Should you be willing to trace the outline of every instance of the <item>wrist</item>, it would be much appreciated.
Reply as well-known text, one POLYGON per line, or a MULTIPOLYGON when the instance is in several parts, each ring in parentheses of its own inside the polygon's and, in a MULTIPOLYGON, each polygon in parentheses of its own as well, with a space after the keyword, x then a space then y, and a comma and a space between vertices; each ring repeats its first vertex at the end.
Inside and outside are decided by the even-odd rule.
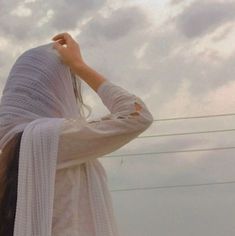
POLYGON ((88 65, 84 62, 76 62, 71 66, 73 71, 77 74, 80 75, 80 73, 83 73, 81 72, 88 68, 88 65))

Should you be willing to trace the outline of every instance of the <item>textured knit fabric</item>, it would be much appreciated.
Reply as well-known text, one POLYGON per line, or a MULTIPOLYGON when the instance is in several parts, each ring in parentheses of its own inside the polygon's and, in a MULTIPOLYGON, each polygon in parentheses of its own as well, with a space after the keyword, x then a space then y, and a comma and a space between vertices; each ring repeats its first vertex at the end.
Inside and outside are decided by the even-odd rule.
POLYGON ((52 229, 52 221, 55 175, 57 162, 58 140, 61 126, 66 118, 85 119, 81 116, 80 109, 76 101, 73 88, 71 71, 69 67, 63 64, 55 49, 52 49, 52 42, 26 51, 17 58, 8 76, 1 99, 0 108, 0 149, 3 149, 9 140, 19 132, 23 131, 19 155, 19 163, 16 212, 14 228, 14 236, 50 236, 52 229))
POLYGON ((15 222, 14 235, 21 236, 25 235, 30 236, 30 235, 35 236, 51 235, 53 207, 54 188, 58 143, 58 134, 61 124, 61 119, 54 118, 52 123, 52 118, 40 118, 42 119, 37 119, 29 124, 25 129, 22 136, 20 149, 19 162, 18 183, 17 204, 15 222))
POLYGON ((49 236, 54 235, 83 236, 119 236, 115 215, 113 211, 111 197, 108 187, 107 176, 104 169, 97 158, 116 150, 136 137, 150 126, 153 120, 152 116, 140 99, 134 95, 108 81, 103 82, 98 89, 98 94, 111 113, 98 121, 88 122, 81 113, 80 104, 77 104, 73 88, 72 77, 70 68, 64 64, 55 49, 52 49, 52 42, 26 51, 17 59, 10 72, 1 98, 0 109, 0 150, 4 148, 8 141, 19 132, 23 131, 20 147, 16 214, 14 228, 14 236, 49 236), (143 109, 136 115, 129 114, 136 112, 135 101, 141 103, 143 109), (67 192, 67 198, 61 197, 61 191, 67 192), (66 202, 59 202, 64 198, 66 202))
MULTIPOLYGON (((116 85, 110 81, 106 81, 99 87, 97 92, 103 103, 111 113, 96 120, 83 123, 75 119, 66 119, 62 127, 59 143, 58 160, 56 180, 54 208, 53 221, 53 236, 60 236, 74 235, 81 236, 95 236, 97 229, 94 228, 94 220, 98 220, 101 218, 93 219, 92 215, 95 205, 89 201, 89 192, 96 191, 100 192, 98 202, 100 201, 99 216, 103 218, 115 218, 110 192, 108 188, 108 180, 104 169, 100 162, 96 159, 97 174, 94 178, 99 179, 100 185, 91 185, 90 180, 94 177, 87 165, 96 158, 114 151, 131 141, 151 125, 153 118, 151 114, 142 100, 121 87, 116 85), (141 104, 141 111, 136 111, 135 103, 141 104), (101 202, 108 207, 103 208, 101 202)), ((102 222, 97 222, 101 232, 102 228, 102 222)), ((110 229, 109 235, 114 235, 110 229)), ((112 227, 117 229, 117 224, 112 227)))

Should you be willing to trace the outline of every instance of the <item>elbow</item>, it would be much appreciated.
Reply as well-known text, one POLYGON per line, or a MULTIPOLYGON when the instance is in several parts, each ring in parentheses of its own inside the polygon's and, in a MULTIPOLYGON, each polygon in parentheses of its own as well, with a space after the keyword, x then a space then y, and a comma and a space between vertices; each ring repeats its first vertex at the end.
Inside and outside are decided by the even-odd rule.
POLYGON ((143 105, 141 106, 137 103, 135 104, 140 106, 138 107, 136 107, 136 111, 138 112, 135 112, 139 114, 138 115, 142 116, 144 125, 146 126, 146 128, 150 127, 154 121, 154 117, 153 116, 146 106, 145 104, 141 104, 143 105))
POLYGON ((149 112, 146 112, 144 117, 144 121, 146 128, 149 128, 152 124, 154 122, 154 118, 152 114, 148 111, 149 112))
POLYGON ((147 113, 149 113, 148 119, 147 119, 150 126, 154 121, 154 118, 152 114, 149 112, 147 113))
POLYGON ((153 117, 149 117, 151 118, 146 119, 145 124, 145 130, 149 128, 152 124, 154 121, 153 117))
POLYGON ((138 128, 138 133, 139 131, 143 132, 149 128, 152 124, 154 121, 154 120, 153 116, 149 113, 149 115, 145 115, 144 117, 142 116, 141 122, 138 124, 140 124, 138 128))

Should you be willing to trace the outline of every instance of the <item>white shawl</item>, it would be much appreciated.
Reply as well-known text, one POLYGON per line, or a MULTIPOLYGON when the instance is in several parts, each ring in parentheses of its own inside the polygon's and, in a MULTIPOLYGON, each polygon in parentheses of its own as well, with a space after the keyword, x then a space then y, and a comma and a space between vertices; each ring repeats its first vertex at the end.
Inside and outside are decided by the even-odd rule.
MULTIPOLYGON (((10 72, 3 91, 0 106, 0 150, 2 150, 9 140, 18 132, 24 131, 22 137, 20 146, 18 184, 17 197, 16 213, 14 229, 14 236, 52 236, 52 221, 55 179, 56 169, 59 168, 57 164, 57 155, 60 130, 65 118, 80 119, 83 123, 85 119, 78 106, 74 95, 70 68, 63 63, 58 53, 52 47, 53 42, 37 47, 31 48, 18 57, 10 72)), ((95 236, 118 236, 117 224, 114 215, 112 204, 111 195, 109 191, 107 177, 103 167, 99 161, 96 159, 85 163, 88 171, 89 196, 88 196, 91 206, 95 232, 95 236)))

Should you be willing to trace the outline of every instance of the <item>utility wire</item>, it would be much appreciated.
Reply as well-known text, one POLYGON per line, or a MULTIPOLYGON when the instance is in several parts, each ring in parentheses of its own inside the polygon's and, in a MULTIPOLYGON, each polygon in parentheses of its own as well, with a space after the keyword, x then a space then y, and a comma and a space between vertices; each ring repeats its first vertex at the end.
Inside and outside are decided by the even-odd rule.
MULTIPOLYGON (((189 187, 207 186, 218 185, 231 184, 235 184, 235 181, 225 181, 223 182, 212 182, 208 183, 190 184, 174 185, 170 185, 147 187, 124 188, 122 189, 112 189, 111 192, 126 191, 150 190, 157 189, 163 189, 189 187)), ((106 155, 102 158, 107 158, 121 156, 130 156, 151 155, 155 155, 171 153, 195 152, 206 151, 218 150, 222 150, 235 149, 235 147, 220 147, 216 148, 198 149, 185 150, 165 151, 161 152, 143 153, 122 154, 112 155, 106 155)), ((145 138, 160 137, 178 135, 187 135, 192 134, 207 133, 224 132, 231 131, 235 131, 235 129, 228 129, 227 130, 223 130, 201 131, 197 132, 179 133, 164 134, 158 135, 154 135, 142 136, 136 137, 139 138, 145 138)), ((161 119, 155 119, 152 121, 165 121, 171 120, 192 119, 203 118, 216 117, 227 116, 231 116, 235 115, 235 113, 226 113, 228 114, 207 115, 202 116, 182 117, 169 118, 161 119)))
POLYGON ((139 136, 136 138, 146 138, 161 137, 169 136, 184 135, 198 134, 205 133, 211 133, 222 132, 235 131, 235 129, 226 129, 222 130, 214 130, 202 131, 194 132, 178 133, 171 133, 167 134, 151 135, 139 136))
POLYGON ((167 118, 159 119, 154 119, 154 121, 161 121, 176 120, 187 119, 202 118, 216 117, 225 116, 231 116, 235 115, 235 113, 224 113, 224 114, 208 115, 200 116, 184 117, 167 118))
POLYGON ((146 190, 161 189, 175 188, 190 187, 207 186, 216 185, 233 184, 235 184, 235 181, 226 181, 222 182, 212 182, 206 183, 194 184, 190 184, 174 185, 165 185, 161 186, 145 187, 140 187, 130 188, 116 189, 112 189, 111 192, 124 191, 146 190))
POLYGON ((222 150, 235 149, 235 147, 217 147, 219 148, 214 148, 198 149, 181 150, 169 151, 156 152, 144 153, 139 153, 123 154, 118 154, 114 155, 116 154, 110 155, 105 155, 101 158, 106 158, 122 156, 124 157, 129 156, 133 156, 150 155, 157 155, 162 154, 175 153, 192 152, 208 151, 217 150, 222 150))

